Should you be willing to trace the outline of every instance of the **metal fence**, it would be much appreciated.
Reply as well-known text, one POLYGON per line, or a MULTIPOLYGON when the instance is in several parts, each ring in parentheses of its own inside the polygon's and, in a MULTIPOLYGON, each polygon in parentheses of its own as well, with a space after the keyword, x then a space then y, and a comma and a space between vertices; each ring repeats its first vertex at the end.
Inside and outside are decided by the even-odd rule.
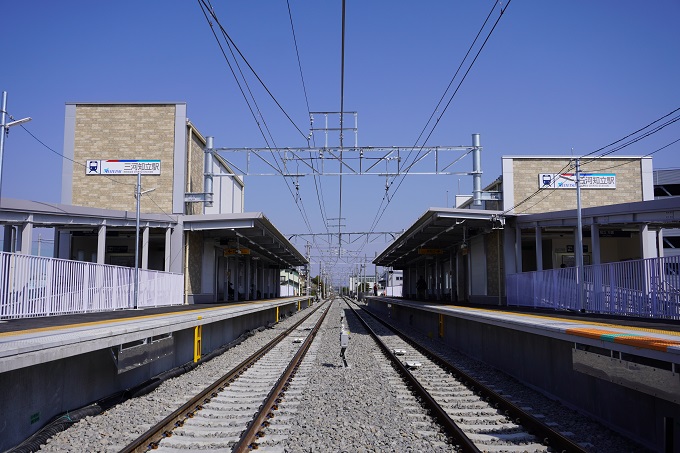
POLYGON ((402 291, 403 287, 404 286, 401 285, 397 286, 389 286, 385 288, 384 293, 385 296, 398 297, 402 297, 402 291))
POLYGON ((506 291, 508 306, 525 306, 563 310, 577 310, 584 309, 589 312, 629 316, 671 319, 680 319, 680 256, 666 257, 584 266, 583 291, 583 301, 579 303, 576 267, 512 274, 507 277, 506 291))
MULTIPOLYGON (((61 314, 106 311, 129 308, 134 308, 134 268, 0 252, 0 319, 35 317, 61 314)), ((147 307, 171 305, 179 305, 183 303, 183 276, 179 274, 139 269, 138 307, 147 307)))

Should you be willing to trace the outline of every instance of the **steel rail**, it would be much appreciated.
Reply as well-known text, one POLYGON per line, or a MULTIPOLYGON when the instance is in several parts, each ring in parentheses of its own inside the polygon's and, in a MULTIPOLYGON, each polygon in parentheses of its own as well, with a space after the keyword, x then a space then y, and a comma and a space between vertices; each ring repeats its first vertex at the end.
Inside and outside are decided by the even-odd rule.
POLYGON ((491 402, 508 417, 525 428, 530 433, 541 439, 545 445, 561 453, 587 453, 587 451, 549 426, 500 395, 471 376, 453 365, 440 356, 409 337, 399 329, 370 311, 361 307, 363 311, 396 333, 400 338, 441 367, 453 374, 456 378, 464 380, 464 384, 480 396, 491 402))
POLYGON ((319 309, 321 308, 322 304, 288 329, 269 342, 201 392, 155 425, 124 448, 119 451, 123 453, 141 453, 157 448, 160 441, 164 438, 172 435, 172 430, 183 425, 185 420, 193 417, 194 413, 202 408, 203 404, 207 403, 222 390, 237 378, 269 351, 291 333, 319 309))
POLYGON ((232 451, 238 453, 244 453, 259 448, 256 439, 264 436, 263 427, 269 426, 266 420, 274 417, 273 411, 278 409, 278 405, 281 401, 292 379, 299 367, 313 341, 332 305, 332 301, 309 334, 292 359, 275 386, 272 389, 248 428, 242 435, 238 442, 232 451))
POLYGON ((430 411, 460 448, 460 451, 467 453, 481 453, 481 451, 450 417, 446 412, 412 374, 408 369, 370 327, 366 322, 356 311, 350 304, 348 299, 343 296, 349 307, 354 313, 379 346, 383 352, 392 362, 419 398, 424 407, 430 411))

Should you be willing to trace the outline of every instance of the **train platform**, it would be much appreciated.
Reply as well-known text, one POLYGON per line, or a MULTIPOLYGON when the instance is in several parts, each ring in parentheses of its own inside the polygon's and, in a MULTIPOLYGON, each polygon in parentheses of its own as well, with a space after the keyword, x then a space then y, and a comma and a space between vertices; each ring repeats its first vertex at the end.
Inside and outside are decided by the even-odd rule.
POLYGON ((680 364, 680 323, 660 320, 649 320, 638 318, 609 317, 584 313, 548 311, 520 310, 509 307, 451 305, 434 302, 426 302, 384 297, 371 297, 372 300, 377 300, 393 305, 397 305, 455 317, 481 323, 525 332, 571 342, 582 343, 596 347, 617 350, 621 352, 644 356, 673 363, 680 364))
POLYGON ((159 382, 162 376, 185 371, 213 354, 238 342, 254 330, 273 325, 283 318, 312 304, 313 300, 309 295, 262 300, 207 304, 197 304, 7 320, 0 321, 0 403, 0 407, 13 407, 12 423, 0 423, 0 450, 19 443, 55 417, 111 397, 133 393, 139 388, 159 382))
POLYGON ((410 326, 433 338, 438 338, 452 349, 491 365, 551 398, 590 416, 613 429, 628 433, 641 444, 654 445, 661 439, 672 438, 680 428, 680 322, 616 317, 574 312, 538 311, 502 306, 465 306, 375 296, 367 298, 370 308, 382 316, 410 326))
POLYGON ((279 319, 278 309, 292 306, 298 309, 300 303, 309 304, 309 298, 305 296, 241 302, 171 306, 126 310, 18 319, 0 321, 0 373, 84 354, 90 352, 132 343, 151 338, 160 338, 171 333, 267 311, 274 311, 274 318, 279 319))

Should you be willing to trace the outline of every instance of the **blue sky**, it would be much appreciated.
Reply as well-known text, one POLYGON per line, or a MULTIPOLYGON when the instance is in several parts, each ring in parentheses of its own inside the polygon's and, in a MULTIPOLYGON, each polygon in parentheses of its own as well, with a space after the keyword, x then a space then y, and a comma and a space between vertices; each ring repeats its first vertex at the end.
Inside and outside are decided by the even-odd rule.
MULTIPOLYGON (((633 1, 609 0, 513 0, 426 145, 469 145, 472 133, 482 134, 484 185, 500 175, 501 155, 587 153, 622 137, 680 106, 680 3, 676 0, 633 1)), ((8 112, 17 118, 32 116, 26 128, 57 152, 62 152, 65 102, 186 101, 189 117, 204 135, 214 135, 217 147, 266 147, 196 1, 24 1, 2 2, 3 42, 0 89, 9 92, 8 112)), ((492 5, 493 1, 346 1, 345 111, 358 111, 360 146, 413 146, 492 5)), ((221 23, 295 123, 306 133, 309 124, 286 2, 282 0, 212 1, 221 23)), ((340 109, 341 1, 289 0, 311 110, 336 111, 340 109)), ((6 142, 2 186, 2 196, 54 202, 59 202, 62 160, 19 128, 13 128, 6 142)), ((429 207, 451 205, 456 192, 470 192, 471 178, 454 176, 409 176, 393 197, 376 231, 399 231, 407 227, 429 207)), ((246 177, 246 211, 262 211, 286 234, 309 232, 282 178, 246 177)), ((343 214, 346 231, 368 231, 384 194, 384 177, 343 177, 343 214)), ((249 74, 255 98, 278 146, 302 147, 307 144, 249 74)), ((679 122, 615 155, 643 155, 680 138, 679 122)), ((314 232, 325 232, 313 178, 300 179, 300 195, 314 232)), ((339 217, 338 177, 322 178, 323 201, 328 217, 339 217)), ((654 168, 680 167, 680 142, 654 154, 654 168)), ((387 245, 380 240, 361 249, 369 258, 387 245)), ((455 171, 471 171, 471 159, 462 159, 455 171)))

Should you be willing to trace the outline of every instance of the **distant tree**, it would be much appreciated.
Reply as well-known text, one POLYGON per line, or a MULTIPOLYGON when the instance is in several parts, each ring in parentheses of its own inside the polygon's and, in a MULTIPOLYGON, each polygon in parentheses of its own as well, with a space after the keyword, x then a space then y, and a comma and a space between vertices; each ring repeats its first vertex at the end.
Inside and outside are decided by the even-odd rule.
POLYGON ((323 291, 323 283, 320 277, 321 276, 316 276, 311 279, 312 285, 312 295, 316 296, 317 294, 321 294, 323 291))

